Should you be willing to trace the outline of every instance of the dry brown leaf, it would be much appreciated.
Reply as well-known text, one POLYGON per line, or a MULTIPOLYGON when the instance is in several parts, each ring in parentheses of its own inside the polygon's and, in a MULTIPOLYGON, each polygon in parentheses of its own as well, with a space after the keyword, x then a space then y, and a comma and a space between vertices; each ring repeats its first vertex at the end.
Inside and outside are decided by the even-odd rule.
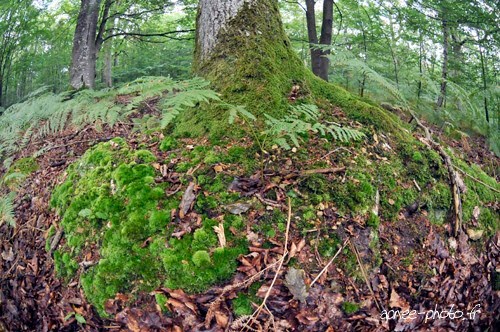
POLYGON ((227 327, 229 319, 226 315, 219 311, 215 313, 215 315, 216 321, 219 326, 223 328, 227 327))
POLYGON ((196 198, 196 195, 195 191, 196 185, 194 182, 190 182, 187 189, 186 190, 183 195, 181 202, 179 206, 179 214, 180 218, 184 218, 184 217, 189 211, 192 207, 196 198))
POLYGON ((392 307, 397 307, 403 309, 401 310, 405 310, 409 309, 409 305, 407 301, 399 296, 395 290, 393 289, 392 289, 389 302, 389 306, 392 307))

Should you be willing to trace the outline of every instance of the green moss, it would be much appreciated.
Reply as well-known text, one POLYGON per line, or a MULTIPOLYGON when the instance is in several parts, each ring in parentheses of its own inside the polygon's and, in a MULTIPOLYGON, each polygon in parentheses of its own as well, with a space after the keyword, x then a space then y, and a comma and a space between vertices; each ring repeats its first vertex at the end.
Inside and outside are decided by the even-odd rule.
POLYGON ((370 176, 367 174, 360 172, 352 175, 352 178, 346 183, 336 183, 331 189, 332 198, 340 210, 344 212, 356 212, 365 213, 368 209, 372 207, 375 201, 374 199, 376 190, 371 183, 370 176))
POLYGON ((413 263, 415 259, 414 255, 415 255, 414 251, 412 249, 408 252, 407 256, 402 259, 401 262, 404 265, 402 266, 408 267, 413 263))
POLYGON ((171 136, 166 136, 161 142, 159 147, 160 151, 169 151, 174 149, 178 147, 179 143, 178 142, 175 138, 171 136))
POLYGON ((331 257, 336 253, 341 242, 339 237, 337 234, 330 231, 331 232, 326 232, 325 236, 321 238, 318 244, 318 252, 324 257, 331 257))
POLYGON ((25 157, 27 158, 22 158, 13 163, 9 169, 10 170, 6 173, 8 174, 11 172, 16 172, 28 175, 38 170, 39 166, 34 157, 25 157))
POLYGON ((210 256, 208 252, 204 250, 200 250, 198 251, 197 251, 193 254, 192 259, 193 263, 198 267, 202 267, 209 266, 211 262, 211 260, 210 256))
POLYGON ((380 224, 380 220, 378 216, 375 213, 371 212, 370 211, 369 216, 366 222, 366 225, 375 229, 379 229, 378 228, 380 224))
POLYGON ((155 293, 155 298, 156 302, 160 308, 163 313, 164 311, 164 313, 169 311, 166 305, 168 300, 168 299, 164 294, 160 293, 155 293))
POLYGON ((252 301, 250 296, 244 293, 239 292, 236 298, 232 300, 232 304, 233 310, 236 316, 245 316, 250 315, 252 314, 254 310, 252 306, 252 301))
POLYGON ((359 304, 351 302, 347 302, 347 301, 342 303, 342 309, 345 313, 349 315, 354 313, 358 311, 360 307, 359 304))
MULTIPOLYGON (((61 216, 61 224, 65 232, 66 244, 54 255, 57 273, 64 279, 72 278, 78 268, 78 261, 83 260, 82 253, 99 248, 99 263, 81 275, 81 283, 87 298, 97 309, 101 315, 105 315, 103 306, 106 300, 115 296, 118 292, 135 294, 141 291, 148 292, 162 285, 173 288, 181 288, 191 292, 204 290, 214 283, 224 281, 232 275, 236 268, 236 257, 247 250, 246 240, 227 234, 228 248, 217 248, 218 240, 213 228, 219 222, 211 219, 204 219, 203 226, 192 233, 166 243, 174 229, 170 222, 170 211, 179 205, 179 195, 165 197, 165 184, 157 184, 154 180, 160 173, 147 163, 157 160, 152 153, 146 150, 133 151, 122 141, 99 144, 85 153, 81 159, 68 167, 67 180, 52 191, 51 204, 61 216)), ((201 195, 211 202, 216 199, 205 189, 206 196, 201 195)))
POLYGON ((150 151, 146 150, 139 150, 134 153, 134 156, 136 160, 136 162, 141 163, 150 163, 156 161, 156 157, 150 151))
POLYGON ((38 170, 39 166, 34 157, 29 157, 25 158, 22 158, 13 163, 2 178, 0 178, 0 186, 3 182, 9 189, 13 190, 23 183, 26 177, 30 175, 34 172, 38 170))

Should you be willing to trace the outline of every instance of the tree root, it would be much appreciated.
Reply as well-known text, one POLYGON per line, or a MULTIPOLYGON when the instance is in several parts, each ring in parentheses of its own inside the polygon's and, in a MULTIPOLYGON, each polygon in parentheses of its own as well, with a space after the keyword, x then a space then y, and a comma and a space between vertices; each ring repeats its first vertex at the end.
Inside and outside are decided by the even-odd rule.
POLYGON ((425 138, 421 140, 428 147, 435 150, 442 158, 447 168, 449 176, 450 184, 453 200, 453 211, 454 233, 455 238, 462 229, 463 220, 461 194, 466 192, 466 187, 458 172, 455 171, 454 166, 449 155, 446 152, 440 144, 433 140, 429 128, 422 124, 422 123, 410 109, 407 109, 416 123, 425 133, 425 138))

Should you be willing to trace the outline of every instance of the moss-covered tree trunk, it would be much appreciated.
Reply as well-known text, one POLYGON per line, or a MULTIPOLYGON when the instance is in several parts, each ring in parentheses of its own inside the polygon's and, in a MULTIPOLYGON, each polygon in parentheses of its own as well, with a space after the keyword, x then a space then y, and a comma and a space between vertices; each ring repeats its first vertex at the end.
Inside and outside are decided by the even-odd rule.
POLYGON ((207 78, 213 82, 216 88, 232 101, 238 101, 256 110, 261 106, 260 111, 271 112, 282 107, 289 91, 294 84, 300 84, 309 74, 292 49, 283 29, 277 0, 200 0, 198 12, 194 69, 196 73, 207 78))

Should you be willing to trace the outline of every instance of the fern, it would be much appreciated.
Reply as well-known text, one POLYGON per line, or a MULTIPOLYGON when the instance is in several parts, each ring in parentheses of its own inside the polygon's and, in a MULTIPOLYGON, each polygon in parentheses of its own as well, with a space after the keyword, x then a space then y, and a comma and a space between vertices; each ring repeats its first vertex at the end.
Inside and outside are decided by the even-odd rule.
POLYGON ((13 202, 15 197, 15 193, 9 193, 8 195, 4 196, 0 196, 0 226, 4 223, 12 227, 16 226, 15 216, 13 202))
POLYGON ((203 89, 195 89, 183 91, 173 94, 173 96, 165 99, 163 105, 166 109, 163 115, 161 122, 161 127, 164 128, 168 126, 172 121, 180 112, 182 110, 187 107, 195 107, 197 103, 205 102, 207 103, 213 100, 220 100, 217 94, 213 90, 203 89))
POLYGON ((18 151, 34 140, 39 140, 51 135, 59 133, 71 126, 75 128, 81 128, 90 124, 98 128, 105 124, 112 126, 131 117, 140 111, 142 104, 154 98, 158 99, 161 107, 161 122, 151 119, 142 122, 137 120, 136 127, 144 124, 150 129, 167 126, 179 112, 188 107, 192 107, 198 103, 219 100, 218 94, 208 88, 209 82, 199 77, 184 81, 175 81, 168 77, 143 77, 116 89, 106 89, 98 91, 84 90, 74 93, 64 93, 57 95, 50 93, 44 93, 45 89, 37 90, 23 102, 13 105, 6 109, 0 117, 0 160, 18 151), (117 102, 121 96, 127 97, 127 103, 117 102))
POLYGON ((12 190, 16 189, 22 182, 26 177, 26 174, 18 172, 14 172, 7 175, 2 179, 2 183, 4 184, 12 190))
POLYGON ((266 118, 266 124, 270 128, 263 132, 273 138, 274 142, 284 149, 288 151, 291 147, 290 143, 296 147, 300 147, 300 136, 309 132, 318 133, 323 136, 331 136, 333 139, 343 141, 358 140, 364 137, 363 133, 354 129, 343 127, 333 123, 325 124, 318 122, 320 115, 319 109, 315 105, 306 104, 302 105, 295 105, 291 107, 290 113, 281 119, 277 119, 267 114, 263 114, 266 118))
POLYGON ((240 105, 236 105, 224 104, 223 107, 225 107, 229 108, 229 115, 228 120, 229 124, 233 124, 235 120, 241 116, 246 119, 251 121, 255 121, 257 120, 255 116, 251 113, 247 111, 245 107, 240 105))

